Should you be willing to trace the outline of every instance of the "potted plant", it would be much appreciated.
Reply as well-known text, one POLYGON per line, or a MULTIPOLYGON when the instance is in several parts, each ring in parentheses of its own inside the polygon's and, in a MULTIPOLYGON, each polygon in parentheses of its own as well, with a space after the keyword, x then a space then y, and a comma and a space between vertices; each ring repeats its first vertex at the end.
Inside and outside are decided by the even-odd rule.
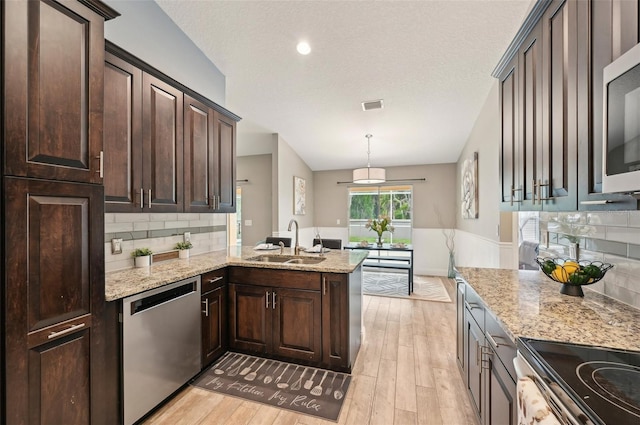
POLYGON ((179 250, 179 258, 184 259, 189 258, 190 248, 194 247, 190 241, 185 241, 187 242, 179 242, 175 245, 175 249, 179 250))
POLYGON ((131 253, 134 258, 135 267, 146 267, 150 266, 151 262, 151 258, 152 252, 149 248, 137 248, 131 253))

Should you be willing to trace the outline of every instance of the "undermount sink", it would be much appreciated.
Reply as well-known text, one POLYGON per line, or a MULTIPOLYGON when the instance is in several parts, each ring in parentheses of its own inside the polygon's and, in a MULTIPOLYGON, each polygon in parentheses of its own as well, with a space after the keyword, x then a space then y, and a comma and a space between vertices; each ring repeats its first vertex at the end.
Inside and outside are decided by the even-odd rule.
POLYGON ((268 262, 290 264, 317 264, 327 259, 323 257, 292 256, 282 255, 262 255, 260 256, 252 257, 247 259, 247 261, 268 262))

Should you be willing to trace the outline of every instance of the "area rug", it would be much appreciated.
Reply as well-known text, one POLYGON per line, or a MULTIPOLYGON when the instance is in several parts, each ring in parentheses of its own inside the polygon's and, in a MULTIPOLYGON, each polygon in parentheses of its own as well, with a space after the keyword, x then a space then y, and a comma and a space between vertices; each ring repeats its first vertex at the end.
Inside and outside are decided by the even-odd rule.
POLYGON ((363 293, 369 295, 397 297, 442 302, 452 302, 443 283, 442 278, 435 276, 414 276, 414 291, 411 295, 407 295, 408 277, 406 273, 390 273, 371 271, 363 271, 363 293))
POLYGON ((351 379, 350 375, 318 368, 302 366, 238 353, 229 352, 191 383, 200 388, 293 411, 334 421, 338 419, 351 379))

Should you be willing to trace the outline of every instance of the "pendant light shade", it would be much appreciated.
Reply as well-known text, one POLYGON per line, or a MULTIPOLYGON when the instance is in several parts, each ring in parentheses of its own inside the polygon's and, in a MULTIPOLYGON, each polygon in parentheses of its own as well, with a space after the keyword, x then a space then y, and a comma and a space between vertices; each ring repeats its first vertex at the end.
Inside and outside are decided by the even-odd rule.
POLYGON ((367 139, 367 167, 363 168, 353 169, 353 183, 358 184, 373 184, 384 183, 386 180, 386 170, 382 168, 374 168, 370 167, 370 139, 372 136, 370 133, 365 136, 367 139))

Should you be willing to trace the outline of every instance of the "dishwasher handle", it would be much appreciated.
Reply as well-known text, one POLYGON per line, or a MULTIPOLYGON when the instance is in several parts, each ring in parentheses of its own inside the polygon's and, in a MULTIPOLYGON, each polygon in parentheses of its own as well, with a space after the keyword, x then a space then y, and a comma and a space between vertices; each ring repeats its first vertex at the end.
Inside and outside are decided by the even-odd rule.
POLYGON ((146 310, 171 301, 186 295, 196 292, 198 288, 197 281, 193 281, 177 287, 137 300, 131 303, 131 316, 138 314, 146 310))

